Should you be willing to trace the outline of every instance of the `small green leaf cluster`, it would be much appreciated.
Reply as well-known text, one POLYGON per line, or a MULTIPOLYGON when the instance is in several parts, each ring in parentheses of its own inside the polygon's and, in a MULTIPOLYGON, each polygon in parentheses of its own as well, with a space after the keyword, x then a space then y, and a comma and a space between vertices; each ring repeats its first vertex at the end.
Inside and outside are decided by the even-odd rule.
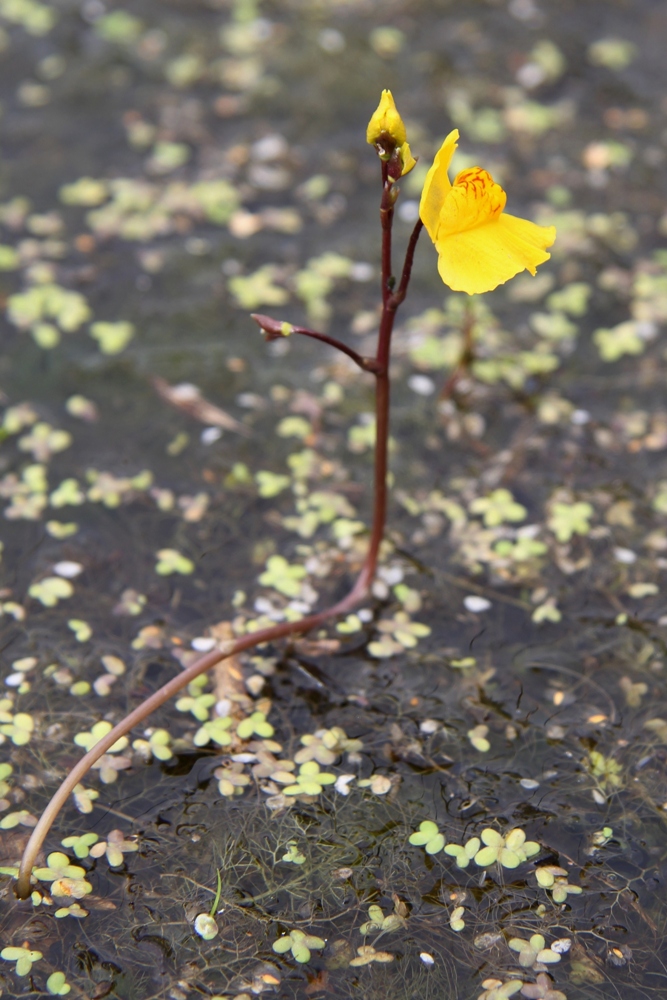
POLYGON ((482 830, 480 838, 474 837, 468 840, 465 845, 445 844, 445 838, 433 821, 422 821, 418 830, 409 836, 409 843, 416 846, 424 846, 426 853, 434 855, 442 851, 455 858, 459 868, 466 868, 472 859, 479 867, 487 867, 497 862, 503 867, 513 869, 540 852, 540 845, 536 842, 526 840, 526 833, 517 827, 503 835, 489 827, 482 830))
POLYGON ((320 950, 324 948, 325 942, 322 938, 307 934, 299 929, 294 929, 283 935, 276 941, 272 945, 273 951, 279 954, 283 954, 290 952, 296 961, 303 964, 308 962, 311 957, 311 950, 320 950))

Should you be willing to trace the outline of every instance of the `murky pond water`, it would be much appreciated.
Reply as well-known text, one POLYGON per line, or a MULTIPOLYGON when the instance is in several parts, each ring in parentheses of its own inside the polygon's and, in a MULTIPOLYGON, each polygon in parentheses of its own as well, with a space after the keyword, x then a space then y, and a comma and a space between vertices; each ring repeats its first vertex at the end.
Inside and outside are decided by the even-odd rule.
POLYGON ((103 3, 0 0, 0 202, 2 591, 3 696, 0 702, 0 865, 11 872, 45 803, 84 747, 201 652, 264 621, 299 615, 340 598, 363 560, 371 504, 372 382, 330 350, 301 338, 265 345, 247 314, 254 309, 328 330, 362 351, 373 350, 379 280, 378 165, 364 132, 383 86, 392 88, 420 164, 404 181, 395 227, 397 260, 412 228, 426 168, 446 131, 459 127, 458 169, 480 162, 505 186, 510 212, 559 228, 552 258, 533 278, 520 277, 473 304, 473 361, 460 368, 466 303, 442 287, 427 238, 418 249, 410 297, 401 311, 393 361, 393 489, 386 548, 374 596, 356 615, 304 640, 260 650, 221 668, 158 713, 89 775, 51 830, 31 901, 15 900, 10 873, 1 879, 0 978, 4 994, 139 998, 250 997, 545 998, 634 1000, 664 995, 667 852, 666 530, 667 488, 664 324, 667 320, 665 5, 645 0, 575 3, 315 0, 103 3))

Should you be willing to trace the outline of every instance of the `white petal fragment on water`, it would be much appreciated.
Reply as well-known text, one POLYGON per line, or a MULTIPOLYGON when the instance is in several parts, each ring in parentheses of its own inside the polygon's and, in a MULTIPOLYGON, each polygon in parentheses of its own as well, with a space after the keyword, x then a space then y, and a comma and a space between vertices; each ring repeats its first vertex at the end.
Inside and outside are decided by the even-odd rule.
POLYGON ((492 607, 492 603, 485 598, 475 595, 469 595, 464 598, 464 607, 469 611, 475 613, 480 613, 488 610, 492 607))
POLYGON ((74 561, 64 560, 57 563, 53 566, 53 572, 59 576, 70 579, 77 577, 84 569, 83 565, 74 561))

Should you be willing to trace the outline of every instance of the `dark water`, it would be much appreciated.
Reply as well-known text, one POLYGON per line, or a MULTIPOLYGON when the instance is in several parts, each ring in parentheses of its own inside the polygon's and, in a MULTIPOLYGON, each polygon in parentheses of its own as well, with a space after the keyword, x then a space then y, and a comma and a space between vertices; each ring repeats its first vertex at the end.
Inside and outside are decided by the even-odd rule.
POLYGON ((7 411, 0 454, 3 504, 2 642, 7 698, 0 707, 6 780, 0 824, 3 866, 17 864, 32 821, 81 751, 72 738, 102 720, 114 722, 180 668, 172 653, 202 647, 212 626, 283 613, 290 599, 262 575, 272 554, 307 569, 295 612, 340 598, 362 556, 369 514, 371 384, 328 350, 302 339, 266 346, 246 315, 254 308, 327 329, 362 351, 372 349, 378 278, 378 168, 364 131, 383 87, 391 86, 421 163, 404 185, 395 229, 397 261, 412 226, 424 168, 447 131, 461 129, 461 167, 480 162, 507 188, 509 211, 559 228, 552 259, 531 283, 518 278, 475 305, 476 362, 438 403, 459 351, 463 304, 440 284, 433 247, 423 240, 396 337, 392 426, 394 490, 381 583, 353 632, 327 631, 320 645, 267 648, 243 662, 240 688, 219 673, 206 688, 237 717, 264 710, 275 732, 221 748, 193 740, 206 716, 168 705, 148 724, 168 732, 171 759, 144 763, 140 748, 121 750, 118 780, 92 772, 84 784, 99 794, 88 814, 69 804, 49 836, 47 854, 73 834, 123 832, 131 846, 122 865, 68 855, 91 874, 78 917, 62 896, 18 903, 4 879, 1 946, 41 952, 28 975, 16 976, 10 953, 0 969, 6 996, 44 993, 51 973, 64 972, 72 996, 181 999, 199 996, 505 998, 520 978, 526 996, 635 999, 661 996, 667 984, 664 948, 667 798, 664 586, 667 498, 664 323, 667 319, 665 5, 651 2, 513 3, 171 2, 0 4, 0 294, 3 304, 0 386, 7 411), (516 867, 457 867, 453 857, 407 842, 423 821, 435 822, 449 844, 520 827, 541 852, 516 867), (319 746, 321 770, 351 778, 314 796, 283 797, 273 755, 297 773, 305 735, 338 726, 361 745, 319 746), (160 397, 154 378, 197 385, 203 398, 240 423, 235 431, 209 409, 196 418, 160 397), (509 940, 570 941, 559 961, 523 968, 509 940), (322 939, 307 963, 271 947, 290 930, 322 939), (559 902, 536 882, 535 868, 549 866, 582 891, 559 902), (214 903, 219 872, 218 935, 207 942, 192 928, 214 903), (373 905, 395 920, 359 933, 373 905), (71 592, 48 607, 53 578, 71 581, 71 592), (223 764, 233 779, 221 795, 213 770, 223 764), (155 572, 183 556, 187 572, 155 572), (460 905, 465 927, 454 931, 449 918, 460 905))

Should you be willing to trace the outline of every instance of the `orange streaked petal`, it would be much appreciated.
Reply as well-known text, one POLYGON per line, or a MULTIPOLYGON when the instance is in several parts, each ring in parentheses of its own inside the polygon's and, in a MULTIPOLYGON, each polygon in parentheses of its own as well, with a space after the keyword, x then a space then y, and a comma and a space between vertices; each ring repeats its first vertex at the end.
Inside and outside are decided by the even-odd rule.
POLYGON ((453 154, 457 147, 457 142, 459 135, 458 129, 454 129, 445 139, 436 156, 432 165, 427 173, 420 201, 419 214, 431 238, 435 243, 441 210, 446 196, 451 189, 451 185, 447 173, 453 154))
POLYGON ((496 219, 504 209, 506 202, 506 194, 500 185, 496 183, 488 172, 479 167, 473 167, 459 173, 445 198, 441 208, 436 240, 440 240, 446 236, 483 225, 496 219))
POLYGON ((479 294, 492 290, 525 269, 534 275, 538 265, 549 259, 551 255, 545 251, 555 240, 556 232, 554 227, 541 227, 529 221, 506 214, 502 214, 490 222, 461 232, 451 234, 435 241, 438 254, 438 270, 444 283, 454 291, 461 291, 471 294, 479 294))

